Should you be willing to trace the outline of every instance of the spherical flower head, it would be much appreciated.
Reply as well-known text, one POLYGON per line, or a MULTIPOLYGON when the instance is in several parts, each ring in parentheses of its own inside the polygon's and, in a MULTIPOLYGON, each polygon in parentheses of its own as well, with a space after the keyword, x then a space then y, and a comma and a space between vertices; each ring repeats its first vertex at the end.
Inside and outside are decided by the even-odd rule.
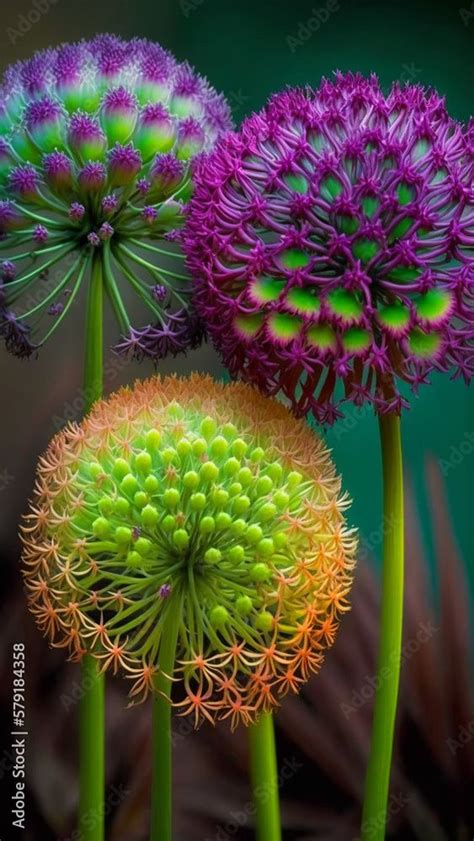
POLYGON ((66 648, 74 659, 87 652, 98 658, 104 669, 123 669, 132 681, 131 698, 136 701, 153 691, 169 617, 180 617, 173 703, 199 725, 202 719, 230 718, 233 724, 251 721, 260 711, 271 709, 289 691, 296 691, 321 664, 324 650, 333 643, 341 615, 348 609, 356 540, 354 532, 347 528, 344 513, 349 504, 325 446, 301 420, 295 419, 285 407, 241 383, 220 385, 207 376, 194 375, 188 379, 154 378, 97 403, 87 420, 69 426, 55 437, 39 464, 35 494, 23 523, 24 569, 31 610, 54 645, 66 648))
POLYGON ((191 283, 184 264, 180 240, 167 238, 184 224, 184 209, 191 193, 191 167, 197 153, 210 151, 221 134, 230 127, 230 113, 225 100, 185 63, 180 63, 160 46, 144 39, 123 40, 111 35, 99 35, 91 40, 47 50, 8 68, 0 85, 0 249, 4 258, 13 261, 17 269, 14 283, 5 284, 0 305, 0 331, 10 350, 26 357, 38 349, 60 326, 90 275, 93 259, 102 265, 104 284, 119 329, 116 352, 158 359, 161 353, 186 351, 202 339, 192 307, 191 283), (72 292, 52 328, 48 315, 52 298, 62 296, 65 285, 72 292), (39 283, 41 274, 53 267, 57 285, 56 291, 39 283), (152 291, 158 283, 166 288, 166 297, 158 301, 152 291), (133 317, 128 311, 128 288, 134 293, 136 304, 133 317), (12 339, 11 324, 21 325, 19 346, 12 339), (136 340, 144 329, 144 341, 136 340))
POLYGON ((395 84, 385 97, 376 79, 337 73, 332 81, 323 81, 319 89, 290 90, 274 96, 263 110, 245 121, 240 132, 223 139, 214 152, 197 164, 185 240, 188 263, 196 279, 197 307, 230 372, 258 385, 267 393, 284 395, 300 415, 312 414, 321 422, 331 422, 339 414, 342 401, 371 402, 379 413, 398 411, 406 404, 404 383, 415 390, 433 370, 449 370, 468 381, 473 373, 474 200, 472 143, 466 130, 448 116, 442 98, 417 86, 395 84))

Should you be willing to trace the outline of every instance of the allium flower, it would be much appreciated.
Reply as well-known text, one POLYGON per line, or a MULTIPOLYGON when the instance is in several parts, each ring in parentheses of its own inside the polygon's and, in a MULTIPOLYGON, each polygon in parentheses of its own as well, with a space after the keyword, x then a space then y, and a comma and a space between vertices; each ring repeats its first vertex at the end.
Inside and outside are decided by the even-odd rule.
POLYGON ((55 437, 39 463, 36 490, 23 526, 25 576, 31 610, 54 645, 66 648, 74 659, 89 651, 101 661, 103 669, 124 669, 133 682, 131 697, 137 701, 153 689, 167 616, 181 613, 175 676, 176 706, 195 720, 224 718, 248 723, 259 711, 269 709, 321 667, 324 649, 333 643, 341 615, 348 609, 356 540, 354 532, 346 527, 344 513, 349 504, 325 445, 276 401, 271 401, 244 384, 220 385, 207 376, 195 375, 188 379, 154 378, 99 402, 80 425, 72 424, 55 437))
POLYGON ((197 169, 185 245, 197 284, 197 306, 230 372, 258 385, 267 393, 284 395, 300 415, 311 413, 320 421, 331 422, 339 413, 340 401, 371 402, 379 413, 397 411, 408 403, 399 390, 401 380, 416 390, 432 370, 449 370, 468 381, 473 373, 474 208, 472 134, 449 117, 443 101, 435 92, 396 84, 385 97, 376 79, 337 73, 333 81, 323 81, 319 89, 290 90, 274 96, 262 111, 245 121, 240 132, 225 137, 197 169))
POLYGON ((190 166, 194 155, 210 149, 230 123, 228 106, 219 95, 185 63, 180 63, 158 45, 139 38, 129 42, 102 34, 94 39, 47 50, 7 69, 0 90, 0 259, 15 268, 0 271, 0 330, 10 351, 28 357, 55 331, 75 301, 82 283, 87 281, 92 261, 100 255, 105 289, 120 330, 119 351, 156 357, 169 351, 176 353, 197 343, 202 335, 190 308, 189 279, 183 268, 181 249, 174 235, 182 223, 183 209, 190 195, 190 166), (144 326, 131 327, 127 306, 129 291, 139 297, 145 313, 144 326), (159 299, 154 292, 158 283, 167 293, 159 299), (68 300, 64 302, 64 289, 72 288, 68 300))

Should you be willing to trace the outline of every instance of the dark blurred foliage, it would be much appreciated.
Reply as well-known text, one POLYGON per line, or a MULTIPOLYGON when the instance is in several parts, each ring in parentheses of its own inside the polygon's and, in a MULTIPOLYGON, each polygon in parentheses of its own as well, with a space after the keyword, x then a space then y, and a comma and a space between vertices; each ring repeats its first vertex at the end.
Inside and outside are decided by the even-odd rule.
MULTIPOLYGON (((474 833, 474 737, 474 693, 470 684, 469 611, 464 576, 448 516, 442 480, 434 462, 427 465, 426 478, 435 529, 438 590, 431 591, 413 496, 408 492, 406 617, 400 705, 390 803, 390 838, 399 841, 468 841, 474 833)), ((300 697, 288 697, 277 716, 278 747, 285 841, 356 841, 371 721, 378 619, 378 586, 371 566, 360 563, 352 596, 353 607, 321 672, 311 680, 300 697)), ((3 582, 3 600, 8 591, 8 607, 3 609, 3 642, 0 666, 0 710, 4 730, 8 730, 11 711, 11 644, 20 638, 26 642, 28 681, 28 828, 23 841, 73 840, 77 788, 76 735, 79 668, 64 662, 62 652, 49 649, 26 613, 17 571, 3 582)), ((193 731, 186 719, 175 717, 175 841, 252 841, 252 805, 248 787, 246 733, 243 727, 233 734, 224 726, 193 731)), ((126 709, 126 688, 118 678, 108 683, 107 718, 107 841, 146 841, 150 782, 150 705, 126 709)), ((9 777, 8 752, 3 754, 0 776, 9 777)), ((8 733, 3 732, 1 743, 8 746, 8 733)), ((1 821, 9 821, 5 809, 1 821)))

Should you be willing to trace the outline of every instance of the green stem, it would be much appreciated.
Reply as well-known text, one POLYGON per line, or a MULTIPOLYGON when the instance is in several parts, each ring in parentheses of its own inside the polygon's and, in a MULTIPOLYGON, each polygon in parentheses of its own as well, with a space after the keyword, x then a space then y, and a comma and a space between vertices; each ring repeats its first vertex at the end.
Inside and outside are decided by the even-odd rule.
POLYGON ((279 801, 277 762, 273 717, 271 712, 263 712, 255 723, 249 726, 251 780, 256 821, 256 833, 257 841, 281 841, 281 827, 279 801))
POLYGON ((104 715, 105 697, 105 685, 104 676, 98 673, 97 659, 86 654, 81 662, 82 686, 79 715, 79 742, 80 758, 79 781, 79 838, 83 841, 104 841, 104 794, 105 780, 104 763, 105 719, 104 715))
POLYGON ((172 734, 171 727, 172 709, 170 701, 172 684, 171 680, 174 670, 179 629, 182 610, 169 602, 168 609, 161 639, 159 661, 160 670, 155 681, 156 692, 153 699, 153 720, 152 749, 153 761, 151 827, 150 841, 172 841, 172 734))
POLYGON ((103 278, 101 254, 94 254, 92 265, 90 284, 88 294, 86 322, 84 377, 85 414, 87 414, 95 401, 102 397, 103 385, 103 278))
POLYGON ((387 814, 393 740, 396 717, 401 657, 403 619, 404 565, 404 518, 402 449, 399 417, 393 413, 379 418, 383 468, 384 506, 384 529, 381 619, 377 681, 371 745, 366 780, 361 835, 362 841, 384 841, 387 814))
MULTIPOLYGON (((99 674, 97 660, 89 655, 85 655, 82 661, 82 690, 80 704, 79 729, 80 752, 79 791, 79 825, 81 841, 104 841, 105 736, 105 680, 103 675, 99 674)), ((103 385, 103 297, 102 267, 100 255, 94 255, 88 294, 86 322, 84 378, 85 413, 88 412, 94 402, 101 397, 103 385)))

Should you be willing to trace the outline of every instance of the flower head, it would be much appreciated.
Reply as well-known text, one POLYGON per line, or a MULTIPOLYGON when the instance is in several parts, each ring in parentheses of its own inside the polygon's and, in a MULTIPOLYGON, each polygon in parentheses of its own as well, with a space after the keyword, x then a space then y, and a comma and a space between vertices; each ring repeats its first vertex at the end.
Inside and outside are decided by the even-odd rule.
POLYGON ((244 384, 220 385, 207 376, 195 375, 188 379, 152 379, 97 403, 88 418, 56 435, 39 464, 35 494, 23 524, 24 568, 31 609, 54 644, 67 648, 74 658, 88 651, 101 661, 104 669, 122 667, 134 682, 131 692, 133 700, 153 690, 167 618, 181 615, 175 674, 176 706, 196 719, 226 717, 247 723, 261 709, 269 709, 289 690, 295 691, 321 665, 324 649, 332 643, 342 614, 348 609, 356 538, 346 526, 344 512, 349 503, 324 444, 277 402, 271 401, 244 384))
POLYGON ((402 380, 414 389, 434 370, 449 370, 469 381, 474 369, 474 208, 472 136, 447 115, 442 98, 417 86, 394 86, 385 97, 376 79, 337 73, 333 81, 323 81, 319 89, 290 90, 274 96, 262 111, 245 121, 240 133, 230 134, 197 166, 185 241, 189 265, 196 278, 198 308, 232 375, 239 375, 271 394, 282 393, 300 414, 312 413, 320 421, 331 422, 339 413, 338 404, 344 400, 371 401, 378 412, 397 411, 407 402, 398 389, 402 380))
POLYGON ((190 168, 194 155, 211 149, 220 134, 230 126, 229 110, 223 98, 186 64, 181 64, 158 45, 139 38, 128 42, 114 36, 101 35, 87 41, 47 50, 7 69, 0 90, 0 257, 15 265, 15 277, 4 285, 0 305, 0 330, 10 350, 25 357, 41 346, 66 316, 90 270, 93 255, 101 254, 105 289, 120 329, 119 351, 133 351, 140 357, 160 354, 170 346, 176 353, 196 344, 202 337, 190 304, 190 286, 178 240, 165 242, 166 236, 182 227, 184 205, 191 195, 190 168), (144 309, 144 327, 131 324, 124 289, 128 284, 144 309), (142 330, 152 331, 156 341, 136 341, 142 330), (51 268, 48 285, 38 283, 41 274, 51 268), (47 316, 52 309, 59 314, 52 329, 47 316), (167 291, 159 301, 153 290, 158 284, 167 291), (65 286, 73 289, 66 305, 63 300, 65 286))

